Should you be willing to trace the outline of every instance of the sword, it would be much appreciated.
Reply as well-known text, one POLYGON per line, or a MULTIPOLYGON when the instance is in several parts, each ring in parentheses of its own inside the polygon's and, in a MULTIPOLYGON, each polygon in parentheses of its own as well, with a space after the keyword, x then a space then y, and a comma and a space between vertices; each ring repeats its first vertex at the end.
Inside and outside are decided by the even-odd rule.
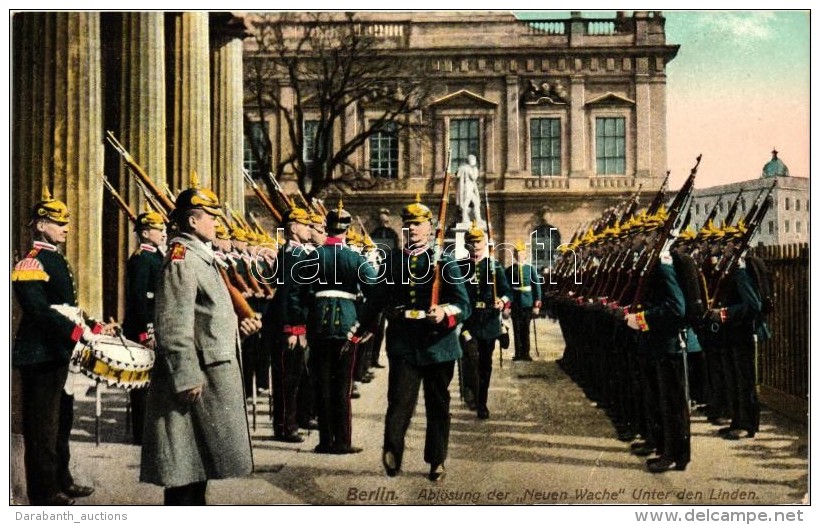
POLYGON ((536 318, 534 315, 531 320, 533 327, 533 337, 534 339, 536 356, 540 357, 540 355, 538 347, 537 335, 536 318))

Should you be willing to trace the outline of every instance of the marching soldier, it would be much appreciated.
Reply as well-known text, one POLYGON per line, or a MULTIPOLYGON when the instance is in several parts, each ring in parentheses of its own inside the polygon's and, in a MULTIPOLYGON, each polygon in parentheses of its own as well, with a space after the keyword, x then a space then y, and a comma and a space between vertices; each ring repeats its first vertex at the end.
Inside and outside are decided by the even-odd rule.
POLYGON ((487 406, 489 385, 492 372, 492 358, 497 339, 502 335, 501 315, 509 316, 511 292, 503 269, 499 263, 490 257, 484 232, 473 223, 472 228, 465 234, 466 247, 470 257, 459 262, 467 291, 471 302, 472 314, 465 320, 461 335, 464 351, 463 366, 465 382, 465 399, 473 398, 478 419, 489 419, 489 411, 487 406))
MULTIPOLYGON (((127 339, 138 342, 153 351, 156 345, 154 334, 154 311, 156 286, 161 272, 163 257, 167 237, 165 221, 157 211, 147 211, 137 216, 135 223, 135 231, 141 244, 128 260, 126 274, 126 290, 125 313, 123 324, 123 334, 127 339)), ((132 442, 137 445, 141 445, 142 439, 147 388, 133 389, 129 392, 131 407, 132 442)))
POLYGON ((76 497, 86 497, 95 492, 93 488, 75 484, 69 469, 69 436, 73 418, 73 397, 64 391, 71 354, 77 343, 91 344, 106 327, 96 323, 91 327, 74 322, 57 311, 52 305, 78 306, 73 273, 65 257, 57 248, 65 242, 69 228, 69 211, 65 203, 53 198, 45 187, 42 198, 32 209, 30 225, 33 242, 32 249, 13 268, 11 276, 14 292, 23 313, 12 350, 12 366, 19 370, 22 383, 22 411, 25 448, 25 467, 29 502, 34 505, 73 505, 76 497))
POLYGON ((327 221, 328 235, 325 241, 310 258, 317 266, 317 272, 313 281, 313 298, 308 325, 308 334, 311 348, 310 369, 315 378, 319 433, 320 440, 315 449, 316 453, 349 454, 361 452, 362 448, 352 446, 351 392, 354 363, 360 356, 356 355, 358 345, 345 345, 349 335, 353 343, 360 343, 352 335, 358 327, 357 304, 358 295, 361 291, 367 297, 375 279, 375 270, 362 257, 347 246, 343 238, 351 223, 351 215, 343 208, 340 200, 339 207, 328 212, 327 221))
POLYGON ((515 262, 506 269, 505 274, 508 282, 512 288, 511 313, 515 350, 514 361, 519 360, 531 361, 530 350, 530 323, 533 317, 539 316, 541 305, 541 295, 540 276, 538 276, 534 267, 526 263, 526 247, 522 241, 516 243, 514 252, 515 262))
MULTIPOLYGON (((420 385, 424 385, 425 411, 427 421, 424 458, 430 465, 429 480, 436 481, 443 479, 446 473, 444 464, 447 457, 450 426, 450 401, 449 386, 455 370, 455 363, 462 354, 455 328, 471 313, 471 307, 458 264, 449 255, 442 255, 438 262, 430 243, 433 232, 431 210, 417 200, 402 209, 403 226, 409 234, 403 246, 390 252, 386 259, 372 301, 366 302, 361 325, 371 328, 381 310, 389 317, 386 334, 386 346, 389 363, 388 397, 382 462, 388 476, 396 476, 401 469, 405 445, 405 435, 416 406, 420 385), (439 301, 433 302, 434 297, 440 293, 439 301)), ((358 337, 365 332, 360 327, 352 337, 358 337)))
POLYGON ((237 318, 229 289, 209 244, 215 239, 217 219, 222 215, 216 194, 195 184, 178 195, 172 218, 180 233, 171 241, 157 289, 155 324, 157 355, 149 388, 141 461, 140 481, 163 486, 165 505, 204 505, 208 480, 248 475, 252 469, 252 455, 240 366, 240 339, 259 331, 260 325, 256 317, 237 318))
POLYGON ((277 291, 263 318, 262 346, 272 353, 274 421, 274 440, 292 443, 300 443, 304 440, 298 433, 297 409, 298 391, 304 367, 305 354, 307 350, 307 322, 310 280, 307 276, 301 275, 307 253, 306 245, 311 239, 311 219, 307 210, 293 206, 287 214, 285 228, 287 243, 280 248, 276 275, 277 291))

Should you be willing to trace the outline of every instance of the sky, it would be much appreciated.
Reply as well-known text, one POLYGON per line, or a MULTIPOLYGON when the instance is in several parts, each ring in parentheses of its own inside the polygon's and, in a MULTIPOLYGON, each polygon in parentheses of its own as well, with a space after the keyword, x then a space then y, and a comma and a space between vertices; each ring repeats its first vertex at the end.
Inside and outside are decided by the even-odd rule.
MULTIPOLYGON (((688 175, 699 153, 703 155, 696 186, 706 187, 760 177, 764 164, 770 160, 774 148, 793 176, 808 177, 810 154, 810 26, 809 11, 698 11, 664 10, 667 43, 681 45, 678 54, 667 66, 667 146, 671 188, 680 185, 688 175)), ((584 11, 584 17, 613 17, 616 11, 584 11)), ((515 13, 520 17, 538 16, 533 11, 515 13)), ((560 13, 552 12, 543 15, 554 18, 560 13)))

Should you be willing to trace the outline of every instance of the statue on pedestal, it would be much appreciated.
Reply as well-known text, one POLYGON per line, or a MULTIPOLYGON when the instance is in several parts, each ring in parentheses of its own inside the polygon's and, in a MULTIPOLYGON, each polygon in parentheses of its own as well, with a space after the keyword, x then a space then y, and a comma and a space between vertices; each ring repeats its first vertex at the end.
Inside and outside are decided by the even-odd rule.
POLYGON ((476 157, 470 153, 467 158, 467 162, 459 166, 455 176, 458 178, 458 189, 456 203, 461 212, 461 218, 459 222, 469 224, 474 221, 482 228, 484 223, 480 209, 481 201, 478 185, 479 170, 478 170, 476 157))

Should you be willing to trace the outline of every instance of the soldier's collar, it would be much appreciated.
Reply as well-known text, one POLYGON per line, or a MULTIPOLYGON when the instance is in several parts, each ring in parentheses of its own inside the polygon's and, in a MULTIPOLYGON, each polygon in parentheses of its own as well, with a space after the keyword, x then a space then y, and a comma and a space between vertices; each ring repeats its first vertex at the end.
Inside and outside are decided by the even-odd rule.
POLYGON ((57 247, 54 245, 50 243, 43 241, 34 241, 33 243, 33 247, 37 249, 43 249, 49 251, 57 251, 57 247))
POLYGON ((427 251, 428 247, 426 245, 424 246, 414 248, 406 247, 403 248, 404 253, 405 253, 412 256, 416 256, 427 251))
POLYGON ((154 253, 158 251, 157 247, 153 245, 145 243, 141 243, 140 245, 140 249, 147 252, 154 253))

